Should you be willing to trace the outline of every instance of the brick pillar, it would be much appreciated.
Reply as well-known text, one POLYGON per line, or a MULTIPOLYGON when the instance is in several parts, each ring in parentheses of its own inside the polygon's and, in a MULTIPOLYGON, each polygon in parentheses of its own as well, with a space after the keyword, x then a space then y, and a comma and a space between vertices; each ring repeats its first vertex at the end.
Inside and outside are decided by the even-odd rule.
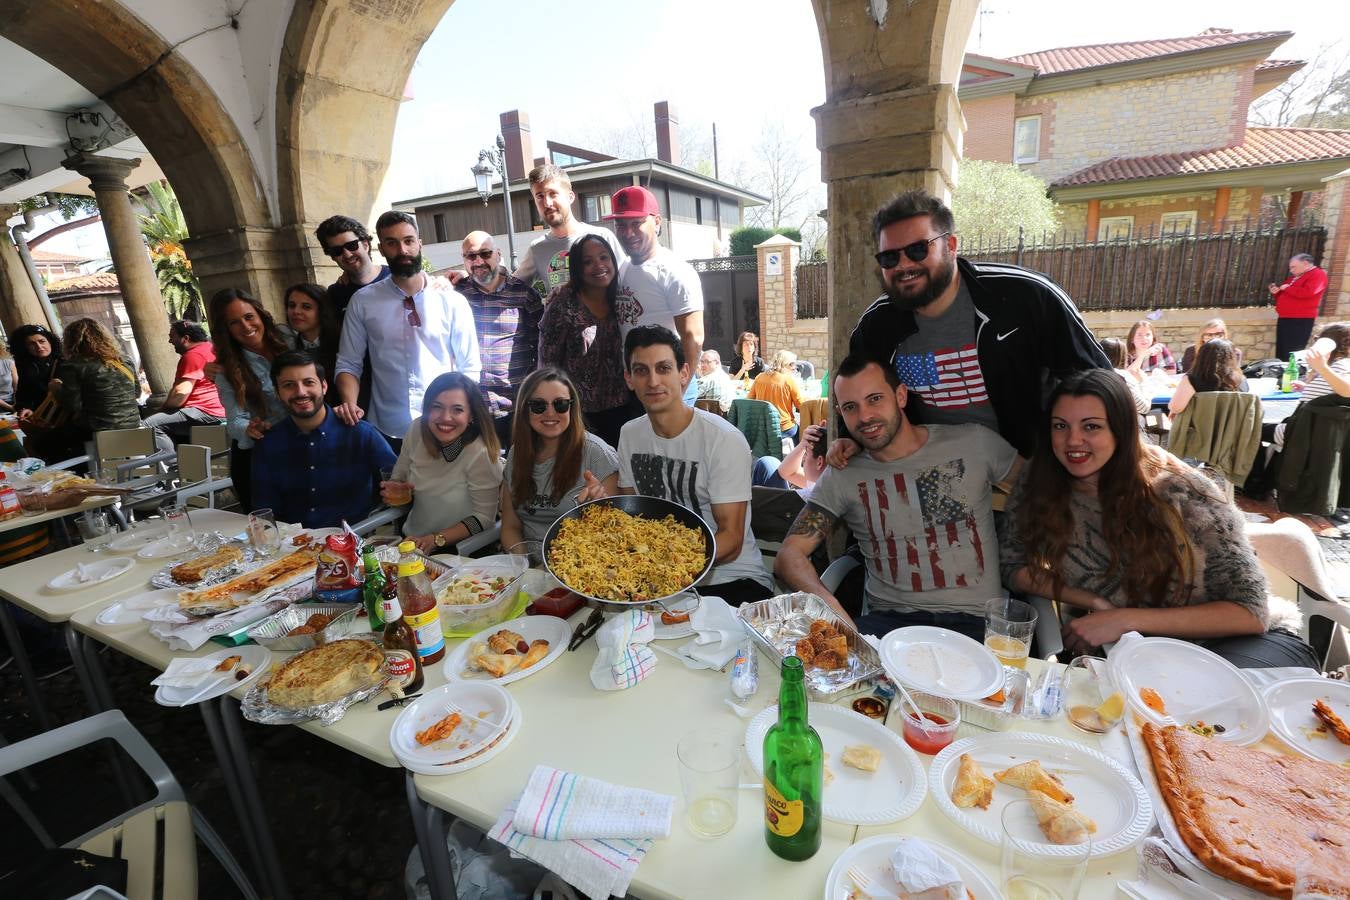
POLYGON ((767 360, 778 349, 795 350, 788 332, 795 319, 795 273, 800 254, 800 244, 785 235, 774 235, 755 247, 758 259, 760 330, 760 355, 767 360))
POLYGON ((1327 232, 1327 241, 1320 265, 1326 270, 1329 276, 1328 290, 1322 302, 1320 319, 1323 323, 1343 320, 1350 317, 1350 254, 1350 168, 1325 180, 1324 221, 1327 232))
POLYGON ((138 349, 153 395, 164 396, 171 389, 177 363, 177 355, 168 341, 169 320, 154 271, 140 231, 139 221, 131 205, 125 178, 140 162, 78 153, 66 159, 63 165, 88 179, 94 192, 119 284, 138 349))
MULTIPOLYGON (((7 334, 11 334, 20 326, 26 324, 36 324, 48 327, 47 320, 22 260, 10 237, 8 227, 3 227, 3 232, 0 236, 0 320, 7 334)), ((18 205, 0 205, 0 226, 19 212, 18 205)))

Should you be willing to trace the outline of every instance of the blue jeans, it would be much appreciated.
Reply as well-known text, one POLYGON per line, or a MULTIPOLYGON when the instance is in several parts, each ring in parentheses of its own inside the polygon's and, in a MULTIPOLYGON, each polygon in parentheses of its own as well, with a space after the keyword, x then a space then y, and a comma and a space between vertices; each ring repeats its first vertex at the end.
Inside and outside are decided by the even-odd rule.
POLYGON ((788 429, 781 431, 780 436, 783 438, 795 438, 798 432, 799 427, 796 423, 788 429))
POLYGON ((947 612, 875 610, 858 617, 856 621, 859 631, 880 637, 899 628, 918 625, 934 626, 948 629, 967 636, 983 644, 985 626, 983 616, 971 614, 947 612))
POLYGON ((698 378, 696 374, 693 374, 683 396, 683 400, 686 406, 694 407, 698 396, 698 378))
POLYGON ((752 470, 752 486, 763 486, 789 490, 792 486, 777 474, 781 462, 778 458, 771 456, 762 456, 755 460, 752 470))

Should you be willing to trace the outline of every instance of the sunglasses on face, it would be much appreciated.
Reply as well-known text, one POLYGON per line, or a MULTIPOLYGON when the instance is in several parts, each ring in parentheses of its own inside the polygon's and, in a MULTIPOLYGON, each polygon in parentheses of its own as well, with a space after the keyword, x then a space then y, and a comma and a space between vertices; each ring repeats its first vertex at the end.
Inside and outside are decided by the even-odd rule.
MULTIPOLYGON (((545 413, 550 404, 549 401, 541 399, 532 399, 528 401, 527 406, 530 412, 536 415, 541 415, 545 413)), ((567 398, 555 398, 551 403, 554 412, 560 414, 569 412, 572 406, 572 400, 567 398)))
POLYGON ((336 258, 346 252, 355 252, 360 246, 362 242, 358 239, 347 242, 343 244, 333 245, 325 245, 323 249, 325 254, 331 258, 336 258))
POLYGON ((416 309, 414 299, 406 296, 403 299, 403 307, 407 314, 407 321, 410 326, 416 328, 421 326, 421 319, 416 309))
POLYGON ((914 262, 921 262, 928 257, 931 243, 947 236, 951 233, 945 232, 937 236, 926 240, 917 241, 897 249, 883 250, 874 255, 879 265, 884 269, 894 268, 899 262, 902 254, 914 262))
POLYGON ((483 250, 479 251, 472 251, 464 253, 464 259, 469 260, 480 259, 485 261, 490 259, 495 252, 495 250, 483 250))

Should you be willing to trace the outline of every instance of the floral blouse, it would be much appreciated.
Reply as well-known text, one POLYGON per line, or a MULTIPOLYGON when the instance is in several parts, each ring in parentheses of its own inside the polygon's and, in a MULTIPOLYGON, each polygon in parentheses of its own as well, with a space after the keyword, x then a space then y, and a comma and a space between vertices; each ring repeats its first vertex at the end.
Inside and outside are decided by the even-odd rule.
POLYGON ((596 412, 621 406, 628 402, 630 394, 623 377, 623 345, 620 327, 616 317, 612 315, 602 320, 596 318, 585 305, 571 290, 564 286, 546 308, 540 324, 539 362, 541 366, 554 366, 567 372, 577 387, 585 412, 596 412))

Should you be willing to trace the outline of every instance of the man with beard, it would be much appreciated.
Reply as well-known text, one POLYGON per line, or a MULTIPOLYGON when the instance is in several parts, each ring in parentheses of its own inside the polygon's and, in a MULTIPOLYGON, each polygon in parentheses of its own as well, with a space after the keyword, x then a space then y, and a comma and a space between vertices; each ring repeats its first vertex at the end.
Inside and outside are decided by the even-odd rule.
MULTIPOLYGON (((1031 454, 1045 399, 1054 382, 1073 371, 1110 365, 1067 293, 1048 277, 1011 264, 973 263, 957 256, 958 239, 952 213, 940 200, 920 190, 897 196, 876 213, 873 222, 884 294, 865 311, 851 335, 849 351, 888 361, 903 382, 922 402, 909 408, 915 422, 945 424, 975 422, 995 429, 1025 456, 1031 454)), ((857 442, 847 441, 832 449, 831 462, 857 451, 857 442)))
POLYGON ((586 234, 597 234, 608 242, 616 260, 623 260, 623 252, 614 234, 607 229, 582 222, 573 216, 572 205, 576 198, 564 169, 550 163, 533 168, 528 175, 531 195, 540 218, 548 227, 548 231, 530 244, 514 273, 514 277, 530 285, 543 297, 547 298, 555 290, 568 281, 570 248, 576 240, 586 234))
POLYGON ((514 402, 518 385, 536 368, 539 338, 539 326, 544 307, 538 293, 523 281, 507 273, 501 265, 501 257, 490 234, 475 230, 465 237, 462 244, 464 263, 469 276, 460 280, 456 288, 467 300, 474 318, 482 362, 480 385, 493 416, 495 428, 502 447, 509 448, 514 402))
POLYGON ((272 509, 278 521, 302 524, 306 528, 338 527, 345 521, 353 525, 367 517, 378 498, 381 469, 393 469, 397 456, 379 432, 367 422, 343 423, 323 401, 328 385, 323 367, 310 352, 293 350, 279 354, 272 363, 271 376, 278 397, 287 410, 288 418, 275 424, 252 450, 252 496, 255 507, 272 509))
POLYGON ((444 372, 458 371, 477 381, 481 372, 480 352, 471 311, 465 298, 455 291, 429 283, 423 268, 422 246, 414 217, 405 212, 388 211, 377 220, 377 239, 392 276, 364 287, 353 296, 345 315, 337 361, 337 386, 342 402, 334 411, 343 422, 352 425, 364 417, 381 432, 397 452, 413 419, 420 415, 426 384, 444 372), (368 414, 357 402, 367 350, 372 370, 372 386, 368 414))
MULTIPOLYGON (((700 277, 690 264, 659 243, 662 221, 659 204, 654 194, 643 186, 629 186, 616 191, 611 198, 611 214, 605 217, 614 222, 615 232, 630 262, 621 267, 614 313, 625 337, 633 327, 641 325, 660 325, 676 333, 681 338, 685 358, 695 362, 700 359, 704 335, 703 312, 704 305, 700 277)), ((693 406, 698 394, 697 376, 691 378, 683 399, 687 405, 693 406)))
POLYGON ((902 626, 921 625, 943 627, 983 640, 983 603, 1000 594, 997 541, 991 502, 991 485, 1009 486, 1022 464, 1011 444, 978 423, 913 425, 904 411, 911 394, 889 361, 851 353, 836 369, 831 397, 851 436, 863 449, 845 469, 825 469, 786 537, 775 560, 776 579, 791 590, 815 593, 843 615, 843 607, 821 582, 809 557, 842 520, 858 539, 865 566, 864 590, 867 612, 858 619, 858 630, 880 636, 902 626))
POLYGON ((324 253, 338 265, 342 273, 338 279, 328 287, 328 298, 340 316, 344 315, 352 296, 364 286, 389 277, 389 267, 376 265, 371 258, 371 237, 361 222, 345 215, 335 215, 321 222, 316 229, 315 235, 324 253))

